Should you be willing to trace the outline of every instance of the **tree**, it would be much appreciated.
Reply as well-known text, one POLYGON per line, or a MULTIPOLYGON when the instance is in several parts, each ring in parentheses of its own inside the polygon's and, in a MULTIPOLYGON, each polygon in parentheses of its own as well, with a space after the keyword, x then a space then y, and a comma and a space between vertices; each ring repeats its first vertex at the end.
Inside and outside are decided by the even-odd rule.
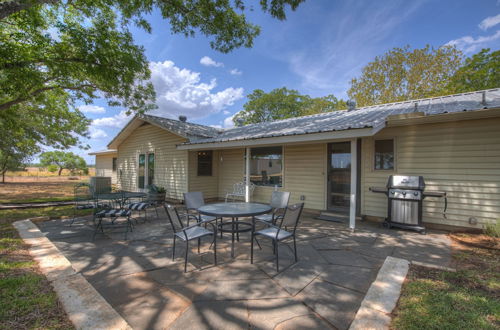
POLYGON ((249 124, 272 121, 324 112, 327 112, 345 108, 345 102, 331 95, 319 98, 311 98, 310 96, 300 94, 297 90, 293 90, 284 87, 277 88, 268 93, 264 92, 263 90, 257 89, 247 96, 248 100, 244 105, 244 110, 238 113, 233 119, 236 124, 241 119, 244 124, 249 124))
POLYGON ((464 63, 456 72, 450 80, 447 87, 450 93, 459 93, 500 87, 500 50, 490 52, 490 49, 482 49, 479 53, 475 54, 471 57, 467 58, 464 63))
POLYGON ((81 157, 71 152, 55 151, 51 151, 49 152, 45 152, 40 155, 40 163, 44 166, 57 165, 59 168, 58 175, 60 176, 63 169, 67 169, 71 171, 80 170, 84 170, 87 166, 85 160, 81 157))
MULTIPOLYGON (((16 136, 4 135, 0 141, 0 146, 2 146, 0 149, 0 172, 2 176, 2 183, 6 182, 5 181, 5 176, 6 172, 10 170, 12 171, 17 169, 25 164, 30 160, 33 155, 37 153, 38 147, 32 140, 22 139, 17 139, 16 136)), ((2 126, 0 121, 0 127, 2 126)))
POLYGON ((401 48, 394 48, 382 56, 378 56, 364 67, 360 76, 351 80, 351 86, 347 93, 350 98, 355 100, 358 106, 363 106, 436 96, 446 93, 447 85, 450 79, 460 66, 463 58, 462 52, 453 47, 446 46, 435 49, 427 45, 421 49, 410 50, 409 46, 401 48))

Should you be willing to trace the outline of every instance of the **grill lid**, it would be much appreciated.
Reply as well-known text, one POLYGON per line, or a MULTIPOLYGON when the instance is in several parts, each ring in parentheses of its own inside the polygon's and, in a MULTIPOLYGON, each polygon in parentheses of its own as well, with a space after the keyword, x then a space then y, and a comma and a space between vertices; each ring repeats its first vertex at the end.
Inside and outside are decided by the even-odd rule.
POLYGON ((425 186, 425 182, 424 181, 423 176, 417 176, 397 175, 391 175, 388 180, 387 188, 411 189, 424 190, 425 186))

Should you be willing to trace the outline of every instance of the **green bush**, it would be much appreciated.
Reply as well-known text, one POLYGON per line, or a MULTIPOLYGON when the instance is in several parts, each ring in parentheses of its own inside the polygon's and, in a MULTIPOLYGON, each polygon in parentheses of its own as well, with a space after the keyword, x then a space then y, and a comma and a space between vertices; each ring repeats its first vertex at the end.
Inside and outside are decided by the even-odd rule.
POLYGON ((492 237, 500 238, 500 221, 498 220, 494 223, 487 223, 484 230, 485 234, 492 237))

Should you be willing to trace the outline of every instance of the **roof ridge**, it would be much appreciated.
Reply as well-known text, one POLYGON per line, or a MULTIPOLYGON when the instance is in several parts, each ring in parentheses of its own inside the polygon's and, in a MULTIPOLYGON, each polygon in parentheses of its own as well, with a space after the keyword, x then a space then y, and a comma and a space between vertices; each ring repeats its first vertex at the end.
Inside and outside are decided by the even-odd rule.
POLYGON ((190 122, 184 122, 177 119, 175 119, 164 117, 148 114, 140 114, 139 117, 142 116, 146 116, 158 118, 163 120, 167 120, 186 125, 192 125, 210 129, 213 130, 219 131, 220 130, 216 128, 208 125, 206 125, 190 122))

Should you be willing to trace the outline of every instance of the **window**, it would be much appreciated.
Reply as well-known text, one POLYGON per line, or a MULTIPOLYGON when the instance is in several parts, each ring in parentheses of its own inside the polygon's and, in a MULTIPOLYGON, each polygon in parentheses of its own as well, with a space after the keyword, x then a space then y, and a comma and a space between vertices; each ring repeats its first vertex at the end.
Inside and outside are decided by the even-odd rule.
POLYGON ((112 171, 115 172, 116 172, 117 168, 117 158, 112 158, 112 171))
POLYGON ((282 186, 282 146, 277 147, 271 147, 253 148, 251 149, 250 170, 250 181, 255 184, 261 186, 282 186))
POLYGON ((143 189, 145 188, 145 154, 141 154, 139 155, 138 164, 138 188, 143 189))
POLYGON ((153 152, 148 154, 139 154, 138 161, 138 188, 143 189, 148 187, 146 186, 153 184, 154 178, 155 156, 153 152))
POLYGON ((147 163, 148 178, 147 185, 150 185, 154 183, 154 179, 155 161, 155 157, 154 153, 150 153, 149 155, 148 153, 148 165, 147 163))
POLYGON ((212 162, 213 152, 211 151, 199 151, 197 155, 198 159, 198 166, 197 170, 198 176, 212 176, 212 162))
POLYGON ((394 139, 389 139, 387 140, 375 140, 375 163, 374 170, 394 170, 394 139))

